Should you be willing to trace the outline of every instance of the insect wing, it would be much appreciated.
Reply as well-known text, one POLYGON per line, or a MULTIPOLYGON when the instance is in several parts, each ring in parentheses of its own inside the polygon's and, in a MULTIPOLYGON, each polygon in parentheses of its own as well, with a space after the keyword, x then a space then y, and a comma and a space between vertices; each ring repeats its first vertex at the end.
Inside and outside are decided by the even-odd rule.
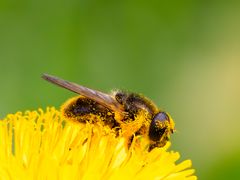
POLYGON ((108 108, 114 111, 116 111, 123 115, 124 112, 123 107, 111 96, 108 94, 103 93, 99 91, 90 89, 86 87, 79 85, 75 83, 64 80, 57 77, 46 74, 43 74, 42 78, 52 83, 69 90, 79 94, 87 98, 91 99, 108 108))

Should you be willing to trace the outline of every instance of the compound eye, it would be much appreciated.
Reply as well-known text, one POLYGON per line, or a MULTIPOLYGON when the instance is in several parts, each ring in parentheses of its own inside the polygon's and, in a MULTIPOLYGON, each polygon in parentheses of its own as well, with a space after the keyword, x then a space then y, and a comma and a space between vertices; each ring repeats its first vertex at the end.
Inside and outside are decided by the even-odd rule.
POLYGON ((164 112, 158 112, 160 113, 156 114, 152 121, 150 125, 149 132, 149 136, 151 140, 155 141, 159 141, 165 132, 166 131, 166 127, 164 126, 164 122, 167 121, 169 121, 169 119, 168 115, 164 112))
POLYGON ((169 121, 169 117, 165 112, 161 112, 157 114, 156 114, 153 120, 154 121, 161 121, 159 122, 169 121))

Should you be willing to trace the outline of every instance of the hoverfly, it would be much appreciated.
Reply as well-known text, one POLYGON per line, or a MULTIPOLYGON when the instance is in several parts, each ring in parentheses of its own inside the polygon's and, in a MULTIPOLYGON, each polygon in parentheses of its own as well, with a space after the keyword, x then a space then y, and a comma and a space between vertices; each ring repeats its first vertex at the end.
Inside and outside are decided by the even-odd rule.
POLYGON ((82 86, 47 74, 43 74, 42 78, 54 84, 74 92, 81 95, 68 100, 64 103, 61 110, 65 118, 81 123, 85 123, 91 121, 90 123, 95 123, 101 121, 105 125, 122 132, 122 133, 130 143, 133 137, 138 135, 146 137, 149 139, 149 151, 155 147, 163 147, 169 140, 171 135, 174 131, 174 122, 169 114, 161 110, 149 99, 139 94, 122 91, 116 91, 111 94, 108 94, 82 86))

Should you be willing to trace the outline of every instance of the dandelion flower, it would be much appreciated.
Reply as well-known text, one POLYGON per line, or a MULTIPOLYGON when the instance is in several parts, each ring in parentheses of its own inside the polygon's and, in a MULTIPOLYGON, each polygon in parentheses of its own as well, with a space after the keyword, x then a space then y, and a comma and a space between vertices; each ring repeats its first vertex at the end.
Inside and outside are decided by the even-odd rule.
POLYGON ((139 179, 165 179, 169 180, 176 179, 187 179, 191 180, 198 179, 194 175, 194 169, 191 169, 191 160, 186 160, 179 164, 176 163, 180 156, 177 152, 167 151, 169 144, 162 148, 156 148, 149 152, 145 149, 146 142, 135 137, 133 143, 138 140, 141 142, 138 146, 126 148, 125 144, 125 140, 121 135, 117 137, 113 131, 109 128, 99 125, 83 124, 73 122, 65 121, 60 112, 54 108, 48 108, 45 112, 41 109, 35 111, 19 112, 15 114, 10 114, 4 119, 0 121, 0 180, 23 180, 31 179, 44 180, 48 179, 53 180, 63 180, 67 179, 72 180, 79 179, 83 180, 92 179, 139 179))

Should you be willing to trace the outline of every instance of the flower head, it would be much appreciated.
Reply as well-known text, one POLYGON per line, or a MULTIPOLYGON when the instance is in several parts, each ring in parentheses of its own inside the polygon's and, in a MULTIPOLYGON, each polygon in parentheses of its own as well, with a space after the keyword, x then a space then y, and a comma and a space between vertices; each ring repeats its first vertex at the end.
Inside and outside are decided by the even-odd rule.
POLYGON ((65 121, 60 112, 54 108, 47 108, 46 112, 40 109, 37 111, 28 111, 24 113, 9 114, 6 118, 0 121, 0 179, 58 179, 140 179, 196 179, 193 169, 189 169, 191 166, 191 160, 186 160, 179 164, 176 163, 180 156, 178 152, 166 151, 169 146, 169 142, 164 148, 156 148, 149 152, 146 147, 147 142, 139 137, 134 137, 132 144, 130 148, 126 148, 125 138, 119 134, 117 137, 114 131, 99 124, 83 124, 70 121, 65 121))

